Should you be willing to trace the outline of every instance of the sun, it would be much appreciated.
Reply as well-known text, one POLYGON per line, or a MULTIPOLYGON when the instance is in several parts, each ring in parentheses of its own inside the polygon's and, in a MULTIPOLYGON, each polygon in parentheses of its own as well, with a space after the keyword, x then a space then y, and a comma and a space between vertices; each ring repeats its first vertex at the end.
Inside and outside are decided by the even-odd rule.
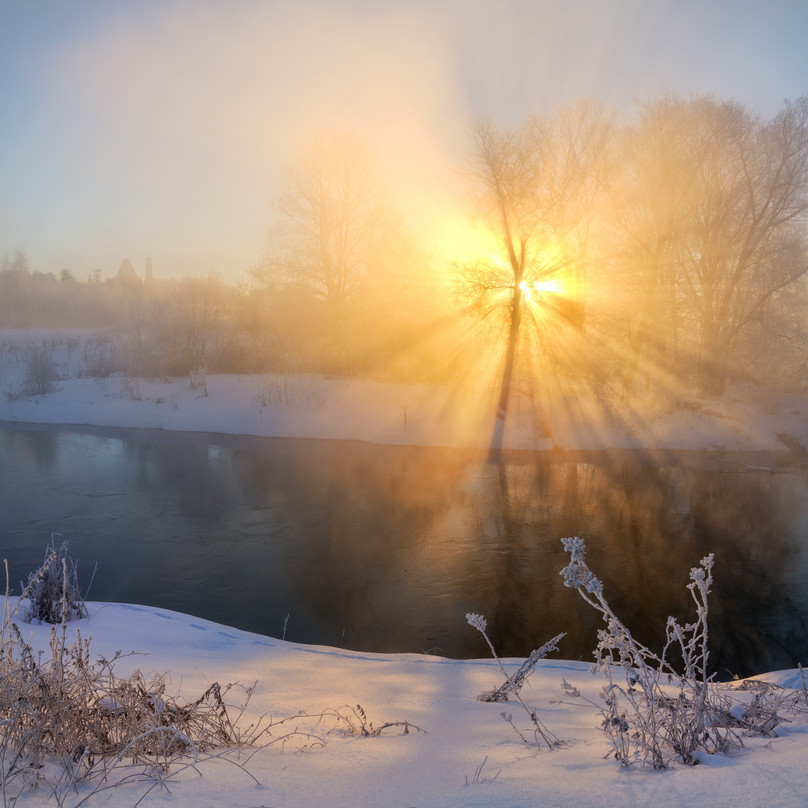
POLYGON ((523 299, 530 305, 540 305, 543 296, 547 295, 560 296, 565 296, 569 295, 567 279, 560 277, 550 277, 530 282, 528 281, 522 281, 519 285, 523 295, 523 299))
POLYGON ((517 280, 500 233, 483 222, 476 222, 463 215, 444 220, 434 254, 434 263, 442 278, 448 285, 461 288, 466 284, 489 297, 489 305, 485 306, 486 311, 498 306, 506 307, 513 298, 514 291, 518 287, 522 304, 535 321, 551 319, 554 313, 565 309, 564 299, 574 299, 579 294, 580 278, 570 257, 568 248, 559 239, 547 238, 536 244, 528 255, 521 280, 517 280))

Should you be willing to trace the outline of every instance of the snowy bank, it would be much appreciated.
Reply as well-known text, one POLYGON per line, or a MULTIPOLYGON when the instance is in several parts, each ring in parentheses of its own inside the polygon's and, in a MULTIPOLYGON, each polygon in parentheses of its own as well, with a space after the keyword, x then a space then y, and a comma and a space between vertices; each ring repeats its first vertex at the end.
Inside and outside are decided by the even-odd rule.
MULTIPOLYGON (((277 437, 363 440, 381 444, 487 448, 492 435, 496 390, 471 381, 465 385, 392 384, 310 375, 196 375, 189 378, 149 380, 118 374, 99 377, 91 374, 104 362, 96 346, 80 334, 54 334, 48 331, 0 329, 0 421, 161 429, 277 437), (55 377, 47 394, 21 395, 28 364, 27 346, 46 344, 55 377)), ((721 398, 703 398, 688 394, 605 402, 584 394, 561 393, 548 381, 540 402, 516 389, 512 396, 503 445, 512 449, 637 449, 775 451, 808 447, 808 396, 760 392, 736 386, 721 398)))
MULTIPOLYGON (((371 722, 407 721, 426 731, 369 738, 327 733, 328 726, 315 727, 325 742, 323 746, 292 742, 263 748, 245 764, 259 786, 243 770, 224 761, 209 761, 167 783, 170 793, 154 788, 140 805, 259 806, 286 808, 320 805, 337 808, 360 805, 447 808, 458 806, 583 808, 607 805, 730 806, 802 807, 808 788, 808 771, 804 764, 808 743, 805 721, 793 722, 781 737, 749 739, 737 756, 706 758, 704 765, 666 769, 624 768, 604 757, 610 749, 599 727, 600 714, 590 706, 559 702, 563 678, 596 702, 603 683, 584 662, 542 661, 522 694, 565 745, 554 751, 527 747, 500 716, 505 707, 520 728, 529 723, 516 705, 478 702, 475 696, 502 682, 496 664, 488 660, 457 661, 425 655, 378 655, 296 644, 244 632, 166 610, 123 604, 89 603, 90 618, 69 624, 91 638, 93 653, 110 656, 118 649, 148 652, 148 656, 129 657, 117 663, 123 668, 170 672, 170 687, 193 699, 213 681, 257 684, 249 709, 251 713, 281 717, 361 704, 371 722)), ((131 807, 148 786, 131 782, 96 797, 98 805, 131 807)), ((35 646, 47 649, 50 627, 21 625, 24 635, 33 634, 35 646)), ((765 678, 792 686, 797 678, 787 672, 765 678)), ((43 805, 43 796, 35 794, 18 805, 43 805)))

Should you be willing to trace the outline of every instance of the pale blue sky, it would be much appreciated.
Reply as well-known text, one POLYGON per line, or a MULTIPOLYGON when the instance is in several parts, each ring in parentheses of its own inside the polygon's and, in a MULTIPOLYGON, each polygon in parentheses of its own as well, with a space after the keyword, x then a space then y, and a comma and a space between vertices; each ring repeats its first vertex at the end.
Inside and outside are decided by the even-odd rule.
POLYGON ((283 165, 299 142, 320 128, 350 128, 367 136, 413 224, 426 230, 457 190, 467 128, 475 114, 513 123, 529 112, 550 110, 575 97, 593 97, 630 114, 634 100, 666 90, 679 93, 708 92, 739 101, 768 118, 788 99, 808 93, 808 4, 802 0, 755 2, 720 0, 425 0, 356 0, 279 2, 252 0, 0 0, 0 254, 24 248, 35 271, 70 269, 83 280, 93 267, 111 275, 126 256, 142 274, 146 255, 152 256, 155 273, 166 277, 214 270, 234 278, 257 262, 266 245, 271 200, 277 191, 283 165))

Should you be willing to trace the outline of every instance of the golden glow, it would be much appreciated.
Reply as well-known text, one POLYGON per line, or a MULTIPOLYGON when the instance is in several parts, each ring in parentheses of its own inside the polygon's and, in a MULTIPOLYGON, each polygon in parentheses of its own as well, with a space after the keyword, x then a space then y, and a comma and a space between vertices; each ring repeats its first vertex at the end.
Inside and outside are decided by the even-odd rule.
POLYGON ((527 302, 533 304, 537 303, 542 295, 550 294, 562 296, 568 294, 568 285, 562 277, 556 276, 537 281, 531 282, 524 281, 520 283, 520 288, 527 302))
MULTIPOLYGON (((501 233, 481 222, 474 222, 461 213, 443 219, 436 241, 433 265, 439 269, 442 280, 455 290, 466 288, 468 293, 467 301, 481 311, 491 312, 495 307, 507 307, 512 299, 514 286, 514 273, 501 233)), ((523 308, 529 312, 534 324, 540 321, 552 326, 554 316, 561 308, 559 298, 576 298, 580 293, 580 279, 563 240, 549 237, 538 244, 530 244, 523 279, 519 284, 523 308)))
POLYGON ((475 225, 464 213, 442 222, 441 231, 437 237, 436 254, 437 262, 458 266, 465 266, 483 263, 491 263, 504 269, 508 266, 503 256, 501 241, 494 232, 482 225, 475 225))

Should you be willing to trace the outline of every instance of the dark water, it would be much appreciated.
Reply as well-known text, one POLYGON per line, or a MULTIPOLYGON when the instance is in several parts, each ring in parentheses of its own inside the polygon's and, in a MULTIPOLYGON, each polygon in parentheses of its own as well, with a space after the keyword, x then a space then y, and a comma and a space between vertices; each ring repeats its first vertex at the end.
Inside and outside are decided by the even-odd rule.
POLYGON ((486 614, 495 644, 505 656, 523 656, 559 631, 569 632, 559 649, 563 657, 590 659, 599 619, 563 582, 558 572, 567 562, 559 538, 576 534, 588 539, 590 565, 604 582, 607 597, 638 638, 653 645, 662 635, 667 614, 689 618, 688 572, 709 551, 717 556, 710 616, 713 664, 720 676, 744 675, 808 662, 808 470, 793 457, 624 452, 514 453, 492 466, 481 453, 441 449, 387 447, 351 442, 243 438, 140 430, 84 430, 6 425, 0 431, 0 553, 10 561, 12 588, 40 563, 52 531, 68 540, 84 586, 99 565, 88 598, 148 604, 181 611, 278 637, 288 614, 287 639, 363 650, 433 652, 455 657, 486 656, 488 651, 464 617, 469 610, 486 614), (778 473, 750 470, 740 463, 778 468, 778 473))

